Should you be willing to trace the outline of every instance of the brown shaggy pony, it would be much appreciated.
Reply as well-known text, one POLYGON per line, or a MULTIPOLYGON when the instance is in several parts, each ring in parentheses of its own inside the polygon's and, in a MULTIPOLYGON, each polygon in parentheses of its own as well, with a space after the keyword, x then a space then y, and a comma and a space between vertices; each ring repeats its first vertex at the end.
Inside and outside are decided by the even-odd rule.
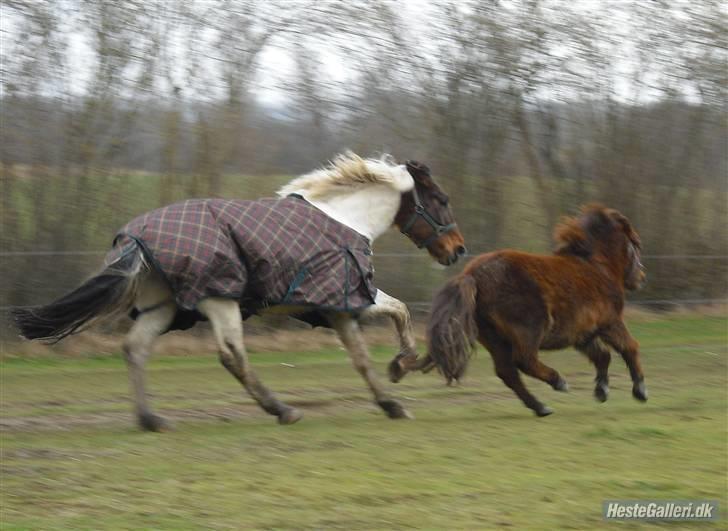
POLYGON ((537 400, 524 386, 519 371, 550 384, 557 391, 568 391, 567 383, 557 371, 539 361, 537 351, 573 347, 585 354, 596 367, 595 398, 605 402, 608 395, 609 346, 620 353, 629 369, 633 383, 633 396, 642 402, 648 399, 639 357, 638 343, 629 333, 623 321, 625 291, 638 289, 646 277, 640 259, 641 243, 638 235, 626 217, 615 210, 598 205, 586 205, 578 217, 564 219, 555 230, 556 249, 553 255, 545 256, 511 250, 503 250, 481 255, 472 260, 460 274, 448 282, 435 296, 428 329, 429 354, 418 367, 426 370, 434 364, 450 383, 462 377, 475 346, 476 339, 488 349, 494 361, 496 373, 538 417, 549 415, 553 411, 537 400))

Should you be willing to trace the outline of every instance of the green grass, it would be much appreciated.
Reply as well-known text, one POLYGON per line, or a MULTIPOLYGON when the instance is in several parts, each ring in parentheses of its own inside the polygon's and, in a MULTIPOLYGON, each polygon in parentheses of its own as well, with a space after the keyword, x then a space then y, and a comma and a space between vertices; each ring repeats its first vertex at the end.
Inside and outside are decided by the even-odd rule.
MULTIPOLYGON (((542 354, 542 359, 562 372, 572 387, 569 394, 556 393, 543 384, 527 378, 527 386, 557 413, 538 420, 494 377, 488 353, 479 353, 462 388, 446 388, 436 375, 412 375, 393 389, 418 419, 412 422, 390 421, 374 408, 364 386, 339 350, 251 355, 261 378, 285 400, 302 408, 307 416, 295 426, 281 427, 254 406, 212 356, 157 358, 150 363, 149 380, 155 408, 176 422, 176 431, 160 435, 136 431, 129 410, 125 370, 119 357, 73 359, 49 358, 33 359, 7 358, 0 366, 2 400, 0 529, 304 529, 490 529, 500 526, 531 529, 639 528, 657 524, 604 522, 600 503, 606 499, 717 499, 726 509, 726 421, 727 319, 712 317, 671 317, 632 323, 632 332, 640 340, 651 401, 642 405, 631 398, 627 371, 619 358, 613 361, 610 401, 600 405, 591 398, 593 371, 585 359, 571 351, 542 354)), ((374 355, 381 373, 392 351, 377 349, 374 355)), ((725 521, 693 526, 720 528, 725 521)))

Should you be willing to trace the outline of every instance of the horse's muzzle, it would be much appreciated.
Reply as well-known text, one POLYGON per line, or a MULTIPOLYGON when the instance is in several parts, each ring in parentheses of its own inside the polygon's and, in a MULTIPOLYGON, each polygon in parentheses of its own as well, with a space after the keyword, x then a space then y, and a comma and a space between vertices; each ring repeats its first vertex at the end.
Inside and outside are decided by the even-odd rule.
POLYGON ((453 254, 448 257, 447 261, 442 265, 447 265, 447 266, 455 264, 461 256, 465 256, 467 253, 467 248, 463 245, 459 245, 453 254))

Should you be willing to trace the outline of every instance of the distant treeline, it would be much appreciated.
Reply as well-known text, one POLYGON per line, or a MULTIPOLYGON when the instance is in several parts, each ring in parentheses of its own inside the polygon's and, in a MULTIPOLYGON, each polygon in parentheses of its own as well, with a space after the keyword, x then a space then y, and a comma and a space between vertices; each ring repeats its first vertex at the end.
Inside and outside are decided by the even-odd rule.
MULTIPOLYGON (((637 108, 619 107, 620 131, 606 143, 601 130, 580 128, 576 114, 595 111, 588 104, 549 106, 560 125, 549 124, 545 131, 537 110, 526 117, 534 146, 524 146, 515 125, 507 126, 499 150, 487 160, 470 151, 456 165, 458 174, 449 168, 452 154, 431 138, 420 143, 387 141, 386 129, 374 137, 356 139, 356 128, 343 128, 341 135, 326 136, 326 153, 319 153, 307 141, 306 122, 280 116, 279 110, 256 107, 233 158, 211 170, 203 148, 197 144, 217 125, 211 118, 215 109, 189 108, 179 112, 173 162, 163 157, 170 141, 164 133, 165 116, 172 112, 161 103, 138 103, 134 123, 122 137, 107 140, 114 150, 100 159, 106 162, 84 165, 83 153, 69 151, 77 145, 65 135, 64 124, 73 123, 79 110, 54 106, 52 101, 15 99, 2 105, 4 159, 2 165, 2 251, 21 253, 1 258, 3 305, 39 303, 63 292, 99 266, 102 255, 72 254, 107 249, 116 230, 133 216, 160 205, 188 197, 211 195, 250 198, 270 195, 291 176, 310 170, 347 146, 369 156, 385 149, 401 159, 416 157, 431 165, 450 198, 471 250, 479 253, 503 246, 547 252, 553 225, 560 215, 573 213, 582 202, 601 201, 626 213, 642 233, 649 276, 647 288, 634 299, 714 299, 728 296, 728 259, 725 164, 722 126, 709 116, 699 123, 703 109, 684 103, 663 103, 637 108), (57 255, 22 254, 46 250, 57 255)), ((377 245, 377 278, 380 286, 410 301, 425 302, 450 272, 437 270, 404 238, 394 232, 377 245)), ((418 120, 415 115, 402 119, 404 124, 418 120)), ((122 104, 113 113, 131 112, 122 104)))
MULTIPOLYGON (((624 25, 615 25, 596 4, 590 11, 562 1, 485 2, 472 0, 434 2, 425 14, 385 1, 350 3, 226 0, 213 8, 205 2, 65 1, 37 3, 20 1, 3 4, 2 71, 0 98, 0 307, 38 303, 64 292, 97 267, 102 255, 77 254, 107 249, 115 230, 135 214, 188 196, 256 197, 272 194, 287 178, 310 170, 347 148, 369 157, 386 151, 400 160, 417 159, 427 164, 448 193, 470 249, 481 252, 505 246, 547 252, 554 223, 586 202, 600 201, 627 214, 642 235, 650 281, 634 300, 701 300, 728 296, 728 125, 725 17, 720 2, 676 3, 660 7, 639 2, 620 4, 624 25), (278 104, 262 104, 259 95, 265 76, 275 81, 282 96, 278 104), (281 68, 266 53, 272 49, 286 52, 291 63, 281 68), (330 75, 333 55, 347 74, 335 79, 330 75), (79 75, 78 42, 85 42, 83 75, 79 75)), ((379 286, 408 301, 425 302, 451 272, 433 269, 427 258, 400 255, 418 251, 398 234, 390 234, 375 249, 379 286)))

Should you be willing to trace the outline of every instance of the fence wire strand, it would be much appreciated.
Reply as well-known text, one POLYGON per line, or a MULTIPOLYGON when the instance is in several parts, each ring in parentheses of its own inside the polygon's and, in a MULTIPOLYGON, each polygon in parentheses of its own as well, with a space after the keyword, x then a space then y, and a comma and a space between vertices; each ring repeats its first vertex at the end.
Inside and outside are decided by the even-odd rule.
MULTIPOLYGON (((88 250, 84 251, 80 250, 64 251, 42 250, 31 250, 29 251, 0 251, 0 257, 25 256, 73 256, 104 255, 109 251, 93 250, 88 250)), ((695 260, 724 260, 728 261, 728 255, 723 255, 687 254, 683 255, 673 254, 651 255, 647 254, 642 256, 643 259, 658 260, 679 260, 684 259, 695 260)), ((421 252, 401 252, 403 253, 391 252, 378 253, 374 252, 373 257, 390 258, 424 258, 428 256, 421 252)), ((467 259, 472 258, 483 253, 468 253, 462 258, 467 259)))
MULTIPOLYGON (((680 306, 728 304, 728 298, 691 298, 687 299, 648 299, 627 301, 632 305, 649 306, 680 306)), ((68 251, 46 250, 30 250, 28 251, 0 251, 0 257, 49 256, 104 256, 108 251, 92 250, 72 250, 68 251)), ((723 260, 728 262, 728 255, 696 254, 656 254, 654 255, 644 255, 642 260, 723 260)), ((427 255, 423 253, 409 252, 384 252, 373 254, 374 258, 418 258, 427 259, 427 255)), ((421 311, 429 309, 431 301, 404 301, 410 307, 421 311)), ((4 305, 0 307, 0 312, 7 312, 14 308, 27 308, 32 306, 16 306, 4 305)), ((469 253, 463 257, 468 260, 481 253, 469 253)))

